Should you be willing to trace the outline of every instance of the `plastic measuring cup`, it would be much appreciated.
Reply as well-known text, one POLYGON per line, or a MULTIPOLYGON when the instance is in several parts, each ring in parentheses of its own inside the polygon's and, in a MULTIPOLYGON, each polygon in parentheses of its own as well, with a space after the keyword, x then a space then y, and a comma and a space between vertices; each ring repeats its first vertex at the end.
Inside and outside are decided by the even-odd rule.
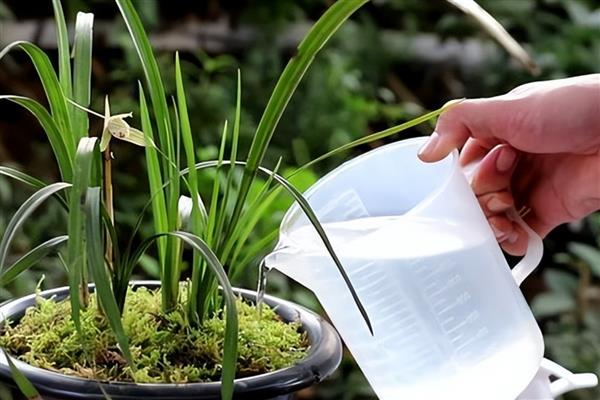
POLYGON ((425 138, 406 140, 381 147, 347 162, 318 181, 305 194, 320 220, 373 325, 375 335, 371 335, 342 278, 313 227, 296 204, 289 209, 281 225, 279 244, 265 260, 266 266, 280 271, 313 291, 336 327, 378 397, 383 400, 409 399, 414 400, 458 399, 463 400, 514 400, 533 379, 539 368, 544 349, 542 335, 517 285, 539 264, 542 250, 541 240, 531 230, 530 248, 523 260, 511 271, 459 164, 457 151, 438 163, 423 163, 416 156, 425 138))

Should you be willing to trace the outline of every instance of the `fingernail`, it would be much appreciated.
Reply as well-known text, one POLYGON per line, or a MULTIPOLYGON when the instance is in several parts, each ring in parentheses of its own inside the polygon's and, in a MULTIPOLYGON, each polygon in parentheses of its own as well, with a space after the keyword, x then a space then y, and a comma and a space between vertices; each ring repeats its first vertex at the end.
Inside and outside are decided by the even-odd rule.
POLYGON ((506 210, 510 205, 501 200, 496 197, 492 197, 486 204, 487 207, 489 211, 494 212, 501 212, 506 210))
POLYGON ((509 243, 513 244, 516 243, 519 238, 519 234, 515 232, 515 233, 510 234, 507 239, 509 243))
POLYGON ((502 238, 506 236, 506 233, 499 229, 492 223, 490 225, 495 236, 498 239, 502 238))
POLYGON ((498 171, 503 173, 509 171, 514 166, 517 156, 516 151, 510 147, 505 147, 501 149, 501 150, 496 161, 496 167, 498 171))
POLYGON ((421 157, 426 155, 429 153, 433 152, 437 146, 439 142, 439 135, 438 133, 434 131, 430 136, 428 140, 420 149, 417 156, 421 157))

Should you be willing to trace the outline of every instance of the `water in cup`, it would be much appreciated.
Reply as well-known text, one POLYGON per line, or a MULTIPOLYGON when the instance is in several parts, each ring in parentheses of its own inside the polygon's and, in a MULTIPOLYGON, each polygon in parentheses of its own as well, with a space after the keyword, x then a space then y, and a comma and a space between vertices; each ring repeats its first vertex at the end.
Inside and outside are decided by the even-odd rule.
POLYGON ((525 354, 540 352, 538 333, 530 329, 531 320, 510 311, 517 307, 526 307, 521 296, 514 296, 515 285, 510 276, 497 268, 499 254, 489 251, 488 238, 458 234, 459 227, 451 224, 433 224, 427 219, 395 217, 376 217, 324 224, 324 228, 369 315, 374 327, 374 336, 370 335, 357 310, 353 308, 349 292, 340 279, 338 271, 313 227, 306 225, 282 237, 279 251, 266 258, 267 267, 276 268, 302 282, 310 280, 313 289, 365 373, 380 399, 447 399, 447 393, 461 393, 461 399, 490 399, 511 399, 501 389, 489 396, 489 384, 497 381, 499 371, 507 371, 512 381, 524 380, 523 385, 531 378, 527 372, 537 368, 537 357, 529 358, 534 365, 513 362, 525 354))

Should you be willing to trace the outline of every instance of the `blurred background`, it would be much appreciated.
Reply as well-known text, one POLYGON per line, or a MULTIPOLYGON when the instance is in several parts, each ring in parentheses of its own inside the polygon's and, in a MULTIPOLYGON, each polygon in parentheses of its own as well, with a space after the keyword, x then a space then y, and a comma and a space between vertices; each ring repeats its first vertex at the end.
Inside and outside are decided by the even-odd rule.
MULTIPOLYGON (((597 0, 478 0, 527 50, 539 66, 541 73, 534 77, 487 35, 479 25, 444 0, 373 0, 341 28, 310 69, 282 119, 264 164, 272 168, 280 156, 287 171, 356 138, 400 123, 457 98, 499 95, 525 82, 600 72, 600 5, 597 0)), ((174 50, 181 51, 192 125, 201 145, 197 150, 200 159, 215 158, 222 122, 232 118, 235 102, 236 69, 242 70, 242 150, 246 150, 274 84, 308 27, 330 6, 332 0, 258 0, 232 1, 137 0, 137 7, 152 38, 164 76, 174 76, 174 50)), ((545 333, 547 356, 573 371, 600 373, 600 213, 581 221, 558 228, 545 241, 546 251, 541 267, 522 287, 545 333)), ((143 74, 115 4, 108 0, 62 0, 68 20, 73 22, 77 10, 95 13, 92 109, 102 110, 103 95, 110 94, 112 113, 137 111, 137 81, 143 74)), ((57 179, 57 170, 42 129, 31 116, 13 104, 0 102, 0 162, 18 167, 50 182, 57 179)), ((35 42, 56 59, 56 38, 50 1, 0 0, 0 48, 17 39, 35 42)), ((123 227, 132 226, 147 199, 142 160, 116 148, 116 218, 123 227)), ((324 383, 301 394, 300 399, 366 400, 375 398, 349 354, 335 375, 324 383)), ((32 66, 23 54, 14 52, 0 61, 0 94, 20 94, 44 101, 43 91, 32 66)), ((52 234, 64 232, 64 219, 58 207, 48 206, 21 234, 13 250, 17 256, 52 234)), ((0 288, 0 301, 32 292, 44 275, 43 287, 63 285, 65 277, 57 260, 50 259, 9 287, 0 288)), ((0 177, 0 232, 29 191, 0 177)), ((285 297, 317 310, 319 306, 310 293, 274 273, 269 279, 268 293, 285 297)), ((293 181, 302 190, 347 158, 370 149, 371 145, 323 162, 293 181)), ((282 197, 254 233, 255 240, 276 228, 290 200, 282 197)), ((153 258, 147 255, 136 275, 147 278, 157 277, 158 266, 153 258)), ((568 400, 599 400, 600 390, 585 390, 570 394, 568 400)), ((430 134, 432 126, 425 124, 390 139, 430 134)), ((255 288, 256 274, 252 268, 236 285, 255 288)), ((99 132, 102 122, 92 119, 92 131, 99 132)), ((164 81, 172 94, 174 79, 164 81)), ((149 223, 142 232, 151 232, 149 223)))

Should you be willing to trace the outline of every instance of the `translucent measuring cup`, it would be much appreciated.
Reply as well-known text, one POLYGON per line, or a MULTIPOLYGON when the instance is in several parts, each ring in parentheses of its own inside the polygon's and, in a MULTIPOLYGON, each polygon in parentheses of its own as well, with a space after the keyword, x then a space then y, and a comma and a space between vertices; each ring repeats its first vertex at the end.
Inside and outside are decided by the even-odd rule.
POLYGON ((373 325, 375 335, 371 335, 340 274, 312 226, 296 204, 289 209, 281 225, 279 244, 265 261, 267 267, 276 269, 313 291, 336 327, 377 395, 383 400, 409 399, 414 400, 506 400, 515 399, 532 380, 539 368, 543 353, 543 338, 518 285, 539 262, 542 251, 541 241, 531 230, 530 249, 522 261, 511 271, 458 162, 457 151, 438 163, 423 163, 416 156, 425 139, 410 139, 382 147, 349 161, 321 179, 304 194, 322 223, 373 325))

